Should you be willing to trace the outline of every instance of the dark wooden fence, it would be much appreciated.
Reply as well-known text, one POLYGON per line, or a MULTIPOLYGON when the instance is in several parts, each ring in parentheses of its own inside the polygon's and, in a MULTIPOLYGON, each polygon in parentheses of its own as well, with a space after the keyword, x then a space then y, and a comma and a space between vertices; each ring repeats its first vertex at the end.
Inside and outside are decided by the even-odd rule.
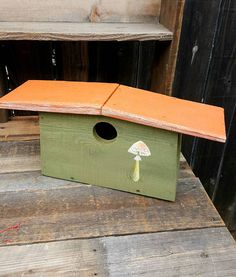
POLYGON ((227 140, 226 144, 222 144, 200 139, 195 139, 188 137, 184 137, 182 149, 196 175, 200 177, 209 195, 218 209, 226 223, 231 230, 236 230, 236 114, 235 110, 236 98, 236 1, 232 0, 188 0, 185 6, 185 10, 179 56, 175 79, 174 94, 179 97, 220 106, 224 107, 225 111, 227 134, 227 140))

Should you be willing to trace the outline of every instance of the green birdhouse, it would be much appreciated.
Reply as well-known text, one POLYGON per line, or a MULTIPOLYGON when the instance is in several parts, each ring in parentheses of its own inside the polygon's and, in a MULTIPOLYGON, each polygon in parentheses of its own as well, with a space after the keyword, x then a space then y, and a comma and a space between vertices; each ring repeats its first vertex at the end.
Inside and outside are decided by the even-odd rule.
POLYGON ((205 138, 221 142, 225 142, 224 114, 222 108, 178 99, 163 95, 116 84, 54 81, 29 81, 0 99, 0 107, 5 108, 25 110, 35 110, 40 112, 40 137, 42 174, 48 176, 95 185, 172 201, 175 200, 181 142, 181 133, 205 138))

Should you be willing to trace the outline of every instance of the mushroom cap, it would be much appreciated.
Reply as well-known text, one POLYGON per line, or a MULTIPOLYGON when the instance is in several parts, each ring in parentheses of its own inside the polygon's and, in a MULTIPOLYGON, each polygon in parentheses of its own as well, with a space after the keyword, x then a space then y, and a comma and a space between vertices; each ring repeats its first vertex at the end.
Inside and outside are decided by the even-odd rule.
POLYGON ((147 145, 142 141, 139 141, 135 143, 128 149, 128 152, 135 155, 144 156, 150 156, 151 154, 151 153, 147 145))

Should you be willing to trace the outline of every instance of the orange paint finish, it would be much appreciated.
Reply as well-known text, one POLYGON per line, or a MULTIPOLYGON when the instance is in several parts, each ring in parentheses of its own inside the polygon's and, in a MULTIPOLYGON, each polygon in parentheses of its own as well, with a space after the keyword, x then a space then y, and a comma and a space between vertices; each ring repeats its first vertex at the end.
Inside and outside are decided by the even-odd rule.
POLYGON ((225 142, 226 137, 225 134, 224 111, 222 108, 180 99, 146 91, 121 85, 116 91, 105 105, 102 110, 103 115, 133 122, 154 127, 190 135, 209 139, 221 142, 225 142))
POLYGON ((75 82, 57 81, 28 81, 10 93, 0 99, 0 108, 52 112, 81 114, 102 115, 154 127, 217 141, 224 142, 226 138, 225 134, 224 111, 222 108, 175 98, 143 90, 116 84, 102 83, 75 82))
POLYGON ((20 86, 10 93, 0 99, 0 108, 37 111, 54 112, 63 113, 86 114, 91 114, 96 115, 100 114, 103 105, 118 86, 118 84, 104 83, 75 82, 59 81, 52 81, 30 80, 20 86))

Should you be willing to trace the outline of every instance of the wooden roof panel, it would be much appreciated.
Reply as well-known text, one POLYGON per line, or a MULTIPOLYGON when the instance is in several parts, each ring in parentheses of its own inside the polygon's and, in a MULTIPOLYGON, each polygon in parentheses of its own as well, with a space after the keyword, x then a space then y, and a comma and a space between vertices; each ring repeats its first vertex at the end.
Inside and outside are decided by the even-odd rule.
POLYGON ((63 113, 86 114, 96 115, 101 114, 106 116, 154 127, 217 141, 221 142, 225 142, 225 134, 224 111, 222 108, 180 99, 139 89, 116 84, 106 83, 72 82, 62 81, 28 81, 10 93, 0 99, 0 108, 40 111, 63 113))
POLYGON ((0 108, 23 110, 40 111, 64 113, 85 114, 91 114, 96 115, 100 114, 103 105, 118 86, 118 84, 106 83, 79 82, 57 81, 51 81, 31 80, 28 81, 0 99, 0 108))
POLYGON ((129 121, 158 128, 160 128, 176 132, 191 135, 221 142, 225 142, 225 134, 224 111, 222 108, 195 102, 180 99, 160 94, 121 85, 115 92, 105 105, 102 110, 103 115, 129 121))

